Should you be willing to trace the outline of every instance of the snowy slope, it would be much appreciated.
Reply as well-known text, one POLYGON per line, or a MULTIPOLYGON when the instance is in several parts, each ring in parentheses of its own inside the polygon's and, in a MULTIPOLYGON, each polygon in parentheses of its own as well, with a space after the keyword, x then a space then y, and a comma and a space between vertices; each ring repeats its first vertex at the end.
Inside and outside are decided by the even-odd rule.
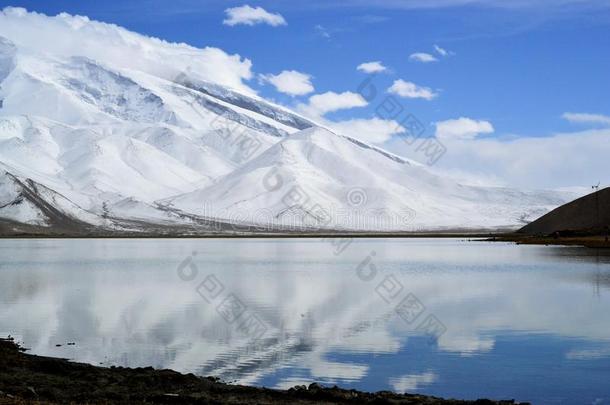
POLYGON ((110 222, 81 208, 60 194, 34 181, 16 176, 2 169, 0 173, 0 218, 11 220, 16 222, 47 227, 52 226, 66 230, 86 227, 90 225, 103 228, 110 227, 110 222))
POLYGON ((563 201, 564 195, 552 192, 527 193, 509 189, 465 186, 429 173, 425 166, 403 159, 397 159, 374 148, 369 148, 321 128, 310 128, 284 139, 247 164, 219 179, 212 185, 162 202, 181 211, 222 218, 227 221, 254 224, 269 224, 278 223, 296 228, 309 226, 333 229, 386 230, 429 230, 508 227, 534 219, 563 201))
POLYGON ((571 196, 552 192, 521 192, 516 190, 464 186, 429 172, 424 166, 321 128, 302 116, 260 98, 246 84, 253 76, 249 61, 214 48, 199 49, 143 36, 119 27, 65 14, 51 17, 9 7, 0 13, 0 219, 51 227, 57 226, 60 217, 107 229, 124 229, 126 221, 192 227, 197 223, 218 221, 248 226, 372 230, 434 230, 438 229, 516 227, 567 201, 571 196))

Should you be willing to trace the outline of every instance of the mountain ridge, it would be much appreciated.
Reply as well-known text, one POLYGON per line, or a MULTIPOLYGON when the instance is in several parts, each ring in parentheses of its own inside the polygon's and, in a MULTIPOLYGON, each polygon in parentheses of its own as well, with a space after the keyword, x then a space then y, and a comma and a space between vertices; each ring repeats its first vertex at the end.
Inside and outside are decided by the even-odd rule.
MULTIPOLYGON (((300 232, 329 231, 379 232, 440 231, 452 229, 515 229, 574 197, 568 193, 468 186, 432 173, 426 166, 358 140, 356 134, 338 134, 282 106, 268 102, 212 66, 221 59, 243 79, 249 76, 249 62, 210 48, 198 49, 142 36, 113 25, 65 14, 49 17, 19 9, 5 9, 0 14, 0 168, 26 186, 30 180, 44 194, 62 196, 51 200, 62 215, 76 215, 84 224, 83 229, 118 232, 166 228, 176 233, 219 232, 246 232, 263 229, 300 232), (34 38, 45 29, 68 42, 41 49, 34 38), (281 177, 285 189, 277 191, 264 186, 272 172, 281 177)), ((51 229, 58 214, 32 207, 33 201, 49 201, 30 188, 22 203, 9 204, 16 183, 5 180, 0 191, 0 219, 51 229)))

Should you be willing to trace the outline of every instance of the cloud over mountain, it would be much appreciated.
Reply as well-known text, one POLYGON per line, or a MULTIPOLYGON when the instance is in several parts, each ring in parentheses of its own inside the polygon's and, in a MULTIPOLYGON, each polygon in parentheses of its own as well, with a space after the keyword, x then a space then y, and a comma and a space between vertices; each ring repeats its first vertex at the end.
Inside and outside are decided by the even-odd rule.
POLYGON ((87 17, 70 15, 65 13, 52 17, 18 8, 7 7, 0 12, 0 35, 10 39, 24 52, 53 54, 64 57, 83 56, 119 68, 139 70, 171 80, 183 72, 187 72, 194 77, 212 81, 250 93, 254 92, 244 83, 253 77, 251 61, 236 54, 231 55, 218 48, 210 47, 198 48, 182 43, 173 43, 129 31, 116 25, 91 20, 87 17))
POLYGON ((293 96, 304 95, 313 92, 314 88, 311 82, 311 75, 292 70, 288 71, 286 70, 276 75, 271 74, 263 75, 261 77, 262 81, 270 83, 280 92, 293 96))

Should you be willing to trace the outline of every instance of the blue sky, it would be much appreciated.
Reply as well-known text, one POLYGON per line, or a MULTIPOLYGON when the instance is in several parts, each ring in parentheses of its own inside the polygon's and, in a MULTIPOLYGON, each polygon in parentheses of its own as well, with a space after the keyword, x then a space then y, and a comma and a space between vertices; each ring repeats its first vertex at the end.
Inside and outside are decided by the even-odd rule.
MULTIPOLYGON (((282 104, 298 109, 314 94, 353 92, 367 75, 355 68, 363 62, 380 61, 388 70, 375 77, 375 84, 383 93, 398 79, 411 83, 437 94, 433 99, 397 97, 403 106, 427 126, 427 133, 433 135, 438 129, 437 122, 466 118, 475 123, 489 123, 494 129, 466 135, 471 139, 507 139, 549 137, 562 133, 608 129, 610 113, 610 1, 544 0, 533 1, 391 0, 368 2, 359 0, 298 2, 285 0, 249 2, 176 0, 172 2, 153 0, 90 2, 64 0, 51 2, 35 1, 0 1, 0 6, 17 6, 52 15, 62 12, 85 15, 93 19, 114 23, 143 34, 199 47, 214 46, 252 60, 255 77, 247 83, 261 95, 282 104), (293 70, 311 76, 312 91, 302 95, 290 95, 278 91, 258 76, 293 70), (228 18, 227 9, 247 4, 281 16, 286 23, 274 26, 268 23, 227 25, 222 22, 228 18), (413 53, 426 53, 438 60, 422 64, 409 58, 413 53), (565 119, 564 113, 596 114, 598 118, 565 119), (434 50, 434 44, 450 52, 445 57, 434 50)), ((368 106, 331 111, 322 115, 330 121, 374 118, 376 105, 372 102, 368 106)), ((392 136, 381 144, 398 153, 410 155, 392 136)), ((585 181, 587 168, 581 167, 584 172, 572 181, 551 186, 570 186, 585 181)), ((455 156, 441 167, 448 170, 461 163, 455 156)))

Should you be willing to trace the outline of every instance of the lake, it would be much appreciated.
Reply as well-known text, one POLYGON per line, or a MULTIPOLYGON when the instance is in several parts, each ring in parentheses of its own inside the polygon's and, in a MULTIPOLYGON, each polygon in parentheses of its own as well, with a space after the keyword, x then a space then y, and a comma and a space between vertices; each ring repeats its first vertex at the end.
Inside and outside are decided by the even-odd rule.
POLYGON ((150 366, 219 377, 228 382, 282 388, 314 382, 370 391, 385 390, 416 392, 445 397, 513 399, 541 404, 610 404, 610 252, 573 247, 535 246, 433 238, 427 239, 357 239, 353 240, 288 239, 0 240, 0 336, 13 335, 34 353, 107 366, 150 366))

